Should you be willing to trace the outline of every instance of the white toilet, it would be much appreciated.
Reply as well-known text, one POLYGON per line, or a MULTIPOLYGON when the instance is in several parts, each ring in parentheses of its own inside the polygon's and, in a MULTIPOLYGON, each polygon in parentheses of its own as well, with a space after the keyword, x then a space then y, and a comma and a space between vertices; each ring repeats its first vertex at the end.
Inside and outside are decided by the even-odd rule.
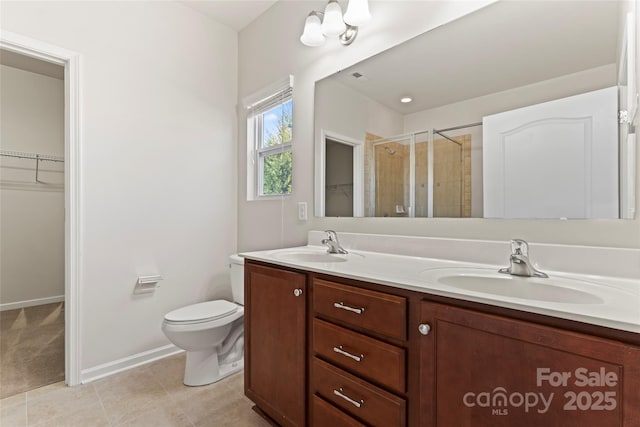
POLYGON ((233 297, 234 302, 223 300, 215 300, 191 305, 177 309, 166 314, 162 326, 162 330, 171 342, 187 352, 184 382, 186 386, 199 386, 213 383, 243 369, 244 365, 243 353, 244 349, 244 259, 233 254, 230 258, 230 272, 233 297))

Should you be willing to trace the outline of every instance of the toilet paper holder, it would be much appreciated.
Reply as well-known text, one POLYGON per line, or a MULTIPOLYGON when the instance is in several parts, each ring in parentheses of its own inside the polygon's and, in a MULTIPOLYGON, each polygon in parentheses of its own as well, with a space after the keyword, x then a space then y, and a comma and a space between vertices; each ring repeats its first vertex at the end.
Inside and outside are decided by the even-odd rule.
POLYGON ((158 281, 163 280, 163 277, 159 275, 147 275, 145 276, 139 276, 137 279, 136 284, 134 288, 134 293, 137 294, 150 293, 154 292, 157 287, 159 287, 158 281))

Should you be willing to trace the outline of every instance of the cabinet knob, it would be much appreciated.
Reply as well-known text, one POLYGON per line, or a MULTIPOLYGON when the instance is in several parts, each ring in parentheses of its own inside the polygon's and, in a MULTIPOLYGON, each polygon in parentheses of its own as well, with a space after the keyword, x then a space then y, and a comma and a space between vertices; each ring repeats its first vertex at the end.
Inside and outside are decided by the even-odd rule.
POLYGON ((297 297, 301 296, 303 294, 303 290, 298 288, 293 291, 293 294, 297 297))
POLYGON ((426 324, 420 324, 418 328, 419 332, 423 335, 427 335, 430 333, 431 329, 430 325, 426 324))

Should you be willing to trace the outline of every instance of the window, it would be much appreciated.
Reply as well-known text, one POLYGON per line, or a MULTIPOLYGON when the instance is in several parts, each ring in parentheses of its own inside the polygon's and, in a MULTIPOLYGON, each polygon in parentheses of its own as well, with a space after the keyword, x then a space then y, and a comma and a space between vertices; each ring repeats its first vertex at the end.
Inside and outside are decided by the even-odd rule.
POLYGON ((287 79, 286 85, 280 84, 277 90, 270 88, 267 97, 256 95, 260 100, 248 105, 249 112, 247 120, 248 160, 248 199, 265 198, 290 194, 292 190, 292 145, 293 139, 292 90, 291 79, 287 79))

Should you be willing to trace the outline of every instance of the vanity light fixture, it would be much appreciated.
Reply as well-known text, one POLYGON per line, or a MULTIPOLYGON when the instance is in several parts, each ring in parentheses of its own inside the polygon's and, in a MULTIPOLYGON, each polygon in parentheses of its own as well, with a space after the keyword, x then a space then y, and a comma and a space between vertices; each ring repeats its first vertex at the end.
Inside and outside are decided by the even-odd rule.
POLYGON ((408 103, 412 102, 412 98, 407 96, 403 97, 400 100, 401 103, 408 103))
POLYGON ((324 12, 316 11, 310 12, 306 19, 303 33, 299 39, 304 45, 313 47, 322 45, 325 40, 325 36, 338 36, 342 44, 346 46, 352 43, 358 32, 358 27, 368 21, 371 16, 369 12, 368 0, 350 0, 347 7, 347 10, 343 18, 342 9, 337 0, 329 0, 324 12))

